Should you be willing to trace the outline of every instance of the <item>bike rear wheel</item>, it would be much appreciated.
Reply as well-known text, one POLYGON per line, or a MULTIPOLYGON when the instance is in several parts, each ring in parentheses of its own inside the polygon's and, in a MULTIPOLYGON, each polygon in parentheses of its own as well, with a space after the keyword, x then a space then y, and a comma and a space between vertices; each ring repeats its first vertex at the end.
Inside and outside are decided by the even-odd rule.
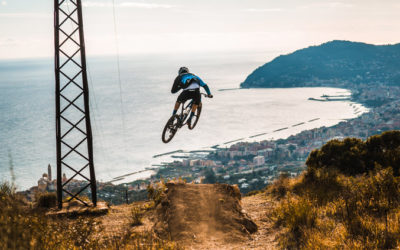
POLYGON ((193 116, 190 124, 188 124, 188 128, 192 130, 197 124, 200 117, 201 112, 202 108, 202 105, 199 105, 196 110, 196 112, 194 116, 193 116))
POLYGON ((178 115, 175 115, 171 117, 166 124, 163 130, 162 136, 162 140, 165 144, 166 143, 170 142, 176 133, 179 128, 179 119, 178 115))

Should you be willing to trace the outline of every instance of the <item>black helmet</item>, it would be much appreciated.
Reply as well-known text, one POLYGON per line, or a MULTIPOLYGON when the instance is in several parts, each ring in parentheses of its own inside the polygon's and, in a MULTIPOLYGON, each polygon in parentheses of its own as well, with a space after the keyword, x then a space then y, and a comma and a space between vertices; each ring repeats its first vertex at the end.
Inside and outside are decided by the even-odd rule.
POLYGON ((189 72, 189 71, 187 67, 181 67, 178 72, 178 74, 190 73, 189 72))

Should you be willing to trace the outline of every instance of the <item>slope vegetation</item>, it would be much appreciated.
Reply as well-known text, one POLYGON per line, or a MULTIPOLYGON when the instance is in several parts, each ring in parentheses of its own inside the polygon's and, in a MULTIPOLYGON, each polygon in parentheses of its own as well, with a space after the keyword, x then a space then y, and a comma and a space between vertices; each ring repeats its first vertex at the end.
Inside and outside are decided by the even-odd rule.
POLYGON ((107 214, 76 213, 54 216, 48 216, 49 206, 42 207, 39 203, 28 204, 23 197, 17 196, 9 184, 0 184, 0 249, 158 249, 271 249, 276 247, 276 233, 272 228, 273 222, 268 219, 273 203, 262 194, 242 199, 237 187, 226 185, 199 185, 179 183, 167 183, 157 190, 160 199, 152 199, 148 201, 109 207, 107 214))
POLYGON ((332 41, 318 46, 314 46, 296 51, 288 55, 283 55, 276 58, 270 62, 258 68, 251 74, 247 78, 241 85, 241 87, 248 88, 268 88, 291 87, 316 86, 342 86, 347 83, 358 84, 377 84, 400 85, 400 44, 378 46, 362 43, 346 41, 332 41))
POLYGON ((280 247, 284 248, 309 249, 398 249, 400 245, 400 182, 398 161, 400 153, 400 131, 391 131, 370 138, 364 142, 360 140, 348 138, 342 141, 332 140, 321 148, 312 152, 307 161, 307 170, 299 179, 288 179, 283 176, 268 189, 267 193, 277 201, 272 214, 272 218, 280 231, 278 239, 280 247))

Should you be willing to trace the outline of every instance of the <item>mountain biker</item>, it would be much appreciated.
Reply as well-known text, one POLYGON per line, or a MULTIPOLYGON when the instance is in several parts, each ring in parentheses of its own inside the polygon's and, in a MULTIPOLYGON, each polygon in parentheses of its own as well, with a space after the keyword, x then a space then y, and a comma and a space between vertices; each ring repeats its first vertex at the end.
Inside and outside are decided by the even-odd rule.
POLYGON ((181 67, 178 72, 178 75, 174 81, 171 91, 172 94, 177 93, 180 89, 184 89, 178 97, 172 115, 175 115, 181 104, 190 99, 193 99, 193 104, 192 108, 191 113, 188 120, 188 124, 190 124, 191 120, 195 113, 197 107, 201 105, 201 100, 200 87, 203 87, 207 93, 207 97, 211 98, 213 97, 207 84, 202 81, 199 77, 189 72, 188 67, 181 67))

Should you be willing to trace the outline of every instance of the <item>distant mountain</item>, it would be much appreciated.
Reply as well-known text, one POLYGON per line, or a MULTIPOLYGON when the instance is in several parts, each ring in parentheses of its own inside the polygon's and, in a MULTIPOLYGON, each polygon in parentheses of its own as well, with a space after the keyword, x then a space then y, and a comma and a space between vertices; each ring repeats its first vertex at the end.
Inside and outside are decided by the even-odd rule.
POLYGON ((241 85, 242 88, 271 88, 294 87, 321 86, 342 86, 348 84, 372 83, 390 85, 400 85, 400 44, 377 46, 363 43, 346 41, 339 41, 335 40, 318 46, 313 46, 299 50, 287 55, 281 55, 270 62, 258 68, 251 74, 247 78, 241 85))

